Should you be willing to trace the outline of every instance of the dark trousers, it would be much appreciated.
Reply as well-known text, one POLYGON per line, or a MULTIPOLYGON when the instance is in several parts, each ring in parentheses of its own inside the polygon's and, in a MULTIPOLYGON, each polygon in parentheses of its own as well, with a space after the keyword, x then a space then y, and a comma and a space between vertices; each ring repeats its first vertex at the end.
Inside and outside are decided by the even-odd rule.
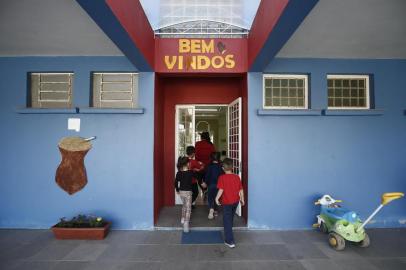
POLYGON ((237 203, 230 205, 223 205, 223 218, 224 234, 225 242, 230 244, 234 243, 233 231, 232 230, 233 225, 233 221, 237 206, 238 206, 238 201, 237 203))
POLYGON ((194 183, 193 185, 192 183, 192 203, 195 202, 195 201, 197 198, 199 194, 198 183, 194 183))
POLYGON ((208 205, 209 209, 212 208, 215 210, 217 210, 217 206, 215 202, 215 198, 217 194, 218 190, 216 185, 210 185, 208 188, 208 205))

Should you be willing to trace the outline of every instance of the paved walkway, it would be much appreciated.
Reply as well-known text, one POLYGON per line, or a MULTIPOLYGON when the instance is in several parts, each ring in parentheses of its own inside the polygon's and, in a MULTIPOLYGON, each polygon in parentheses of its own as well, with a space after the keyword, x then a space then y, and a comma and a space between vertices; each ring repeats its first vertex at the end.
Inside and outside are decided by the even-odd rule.
POLYGON ((237 246, 234 250, 221 245, 180 245, 181 231, 112 231, 104 241, 55 240, 49 230, 0 230, 0 270, 17 269, 43 270, 56 269, 60 270, 69 269, 79 270, 84 269, 141 269, 145 270, 152 269, 222 270, 247 269, 253 270, 270 269, 308 269, 335 270, 339 269, 370 270, 382 269, 389 270, 397 269, 406 270, 406 229, 372 229, 368 231, 372 242, 370 247, 365 249, 351 245, 341 252, 334 251, 327 245, 327 236, 315 231, 239 231, 235 232, 237 246))

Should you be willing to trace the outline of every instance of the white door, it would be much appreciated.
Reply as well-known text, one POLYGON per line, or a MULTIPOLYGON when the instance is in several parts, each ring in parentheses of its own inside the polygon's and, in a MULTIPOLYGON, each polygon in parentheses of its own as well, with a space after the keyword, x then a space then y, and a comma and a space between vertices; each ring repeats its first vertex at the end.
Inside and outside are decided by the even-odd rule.
MULTIPOLYGON (((239 175, 241 180, 242 175, 241 171, 242 163, 242 158, 241 135, 242 135, 241 128, 241 119, 242 113, 241 98, 238 98, 228 105, 228 157, 233 160, 233 173, 239 175)), ((239 204, 236 211, 237 215, 242 216, 242 209, 240 204, 239 204)))
MULTIPOLYGON (((195 144, 195 106, 181 105, 176 105, 175 128, 175 177, 177 170, 176 165, 178 158, 182 156, 186 156, 186 147, 195 144)), ((175 204, 182 204, 180 197, 175 193, 175 204)))

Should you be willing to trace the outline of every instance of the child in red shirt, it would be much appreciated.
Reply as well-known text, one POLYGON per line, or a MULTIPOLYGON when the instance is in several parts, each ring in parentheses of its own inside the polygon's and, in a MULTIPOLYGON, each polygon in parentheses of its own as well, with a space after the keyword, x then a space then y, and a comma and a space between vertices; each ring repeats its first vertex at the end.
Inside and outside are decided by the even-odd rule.
POLYGON ((215 200, 218 205, 220 205, 219 199, 221 198, 221 202, 223 205, 223 223, 224 229, 225 245, 231 248, 235 248, 235 245, 232 228, 233 224, 234 215, 237 207, 240 202, 243 207, 245 203, 244 198, 244 194, 242 186, 240 177, 237 175, 232 173, 233 165, 232 159, 226 158, 223 162, 223 167, 225 174, 219 176, 218 181, 217 187, 219 190, 215 200))

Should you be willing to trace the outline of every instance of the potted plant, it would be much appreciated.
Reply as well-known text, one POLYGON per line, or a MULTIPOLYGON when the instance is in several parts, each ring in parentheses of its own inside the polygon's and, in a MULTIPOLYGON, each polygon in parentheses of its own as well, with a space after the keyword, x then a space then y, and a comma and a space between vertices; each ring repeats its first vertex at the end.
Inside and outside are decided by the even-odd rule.
POLYGON ((111 222, 106 221, 99 217, 83 215, 79 215, 69 220, 65 218, 61 218, 59 222, 51 228, 57 240, 58 239, 76 239, 97 240, 101 240, 105 238, 110 228, 111 222))

